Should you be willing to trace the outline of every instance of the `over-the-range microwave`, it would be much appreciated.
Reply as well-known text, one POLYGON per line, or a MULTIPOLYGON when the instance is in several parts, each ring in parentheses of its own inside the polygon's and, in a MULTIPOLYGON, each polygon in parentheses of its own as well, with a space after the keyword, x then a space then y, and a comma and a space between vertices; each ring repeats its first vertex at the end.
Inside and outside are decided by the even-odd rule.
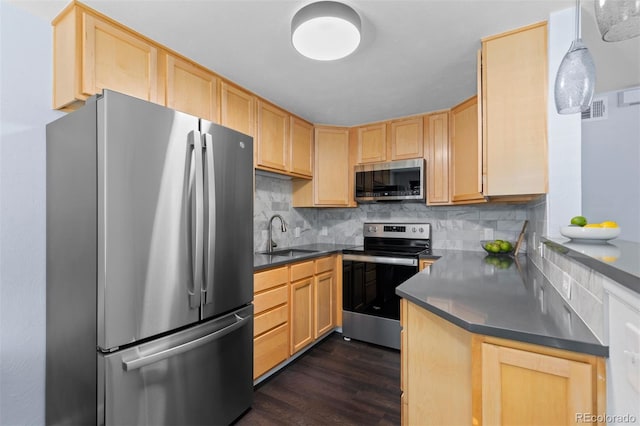
POLYGON ((425 201, 426 188, 425 163, 425 159, 411 159, 367 164, 355 166, 355 201, 360 202, 403 201, 425 201))

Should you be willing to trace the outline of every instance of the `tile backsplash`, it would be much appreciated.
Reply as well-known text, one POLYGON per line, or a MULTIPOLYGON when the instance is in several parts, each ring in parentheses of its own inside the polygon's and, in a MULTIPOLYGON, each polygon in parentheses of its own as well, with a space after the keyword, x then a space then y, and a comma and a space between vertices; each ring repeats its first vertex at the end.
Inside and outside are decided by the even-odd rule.
MULTIPOLYGON (((362 204, 355 208, 292 208, 291 180, 279 178, 271 175, 257 174, 254 205, 254 251, 261 251, 266 249, 268 222, 272 214, 280 214, 287 223, 287 232, 281 233, 277 219, 273 227, 273 238, 279 247, 284 247, 317 242, 360 245, 363 241, 362 233, 363 223, 370 221, 427 222, 432 224, 432 243, 434 248, 444 248, 477 251, 482 251, 479 241, 486 239, 504 239, 515 241, 528 214, 527 205, 478 205, 429 207, 421 203, 384 203, 362 204)), ((524 242, 521 251, 526 251, 526 246, 524 242)))
POLYGON ((528 214, 530 225, 527 235, 528 245, 530 249, 527 254, 561 296, 569 307, 578 314, 600 341, 604 342, 604 290, 605 282, 612 282, 609 278, 560 253, 556 252, 544 245, 540 245, 540 235, 547 235, 547 222, 546 218, 547 202, 545 198, 529 204, 528 214), (570 287, 570 294, 568 298, 563 291, 563 284, 568 280, 570 287))

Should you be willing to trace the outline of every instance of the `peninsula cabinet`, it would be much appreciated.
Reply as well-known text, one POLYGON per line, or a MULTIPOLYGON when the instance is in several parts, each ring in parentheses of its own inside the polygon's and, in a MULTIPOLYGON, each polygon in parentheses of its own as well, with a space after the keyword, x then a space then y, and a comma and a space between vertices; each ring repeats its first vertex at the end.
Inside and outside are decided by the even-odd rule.
POLYGON ((473 96, 460 104, 453 107, 450 112, 450 155, 451 203, 463 203, 482 202, 486 201, 482 193, 482 140, 479 136, 478 115, 478 105, 477 96, 473 96))
POLYGON ((218 100, 218 79, 214 74, 207 70, 183 59, 165 52, 164 57, 166 63, 165 88, 165 105, 170 108, 178 110, 216 123, 220 123, 218 100))
POLYGON ((295 179, 292 186, 293 196, 293 207, 350 207, 355 206, 353 194, 353 166, 349 141, 349 129, 341 127, 317 126, 314 130, 314 157, 313 177, 312 181, 295 179))
POLYGON ((62 11, 53 21, 54 57, 54 72, 53 109, 72 110, 81 106, 88 97, 100 93, 105 88, 121 92, 138 98, 157 103, 162 101, 158 97, 158 49, 154 44, 133 32, 86 7, 74 2, 62 11))
POLYGON ((401 368, 402 408, 401 421, 402 425, 425 424, 471 424, 475 425, 548 424, 580 424, 577 414, 586 413, 604 418, 605 408, 605 377, 604 358, 505 339, 471 333, 402 298, 401 303, 401 368))
POLYGON ((221 82, 221 124, 225 126, 253 137, 255 134, 255 120, 256 98, 254 95, 226 82, 221 82))
POLYGON ((426 168, 427 190, 427 204, 432 205, 445 204, 449 204, 449 141, 448 118, 448 112, 441 112, 424 116, 424 125, 426 133, 426 138, 427 164, 426 168))
POLYGON ((547 28, 546 21, 482 39, 482 84, 483 174, 485 178, 482 194, 489 197, 502 197, 543 194, 548 191, 547 172, 547 28))

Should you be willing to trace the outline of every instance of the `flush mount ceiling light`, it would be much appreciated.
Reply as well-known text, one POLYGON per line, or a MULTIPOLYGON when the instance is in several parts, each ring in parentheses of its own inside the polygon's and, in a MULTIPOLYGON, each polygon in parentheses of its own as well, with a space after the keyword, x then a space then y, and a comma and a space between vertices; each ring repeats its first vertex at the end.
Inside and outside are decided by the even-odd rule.
POLYGON ((299 10, 293 17, 291 27, 293 45, 297 51, 308 58, 324 61, 336 60, 347 56, 355 51, 360 42, 361 21, 359 15, 350 7, 342 3, 331 1, 320 1, 306 6, 299 10))
POLYGON ((596 0, 594 3, 597 23, 603 40, 607 42, 621 41, 635 37, 640 36, 640 1, 634 0, 596 0))

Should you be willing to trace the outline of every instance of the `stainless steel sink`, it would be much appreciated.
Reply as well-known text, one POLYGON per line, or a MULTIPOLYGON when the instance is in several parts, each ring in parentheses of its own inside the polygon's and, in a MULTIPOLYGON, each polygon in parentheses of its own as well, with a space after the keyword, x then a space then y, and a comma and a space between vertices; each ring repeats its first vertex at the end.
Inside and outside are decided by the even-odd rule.
POLYGON ((300 249, 284 249, 280 250, 275 250, 271 252, 263 252, 259 253, 268 255, 284 257, 293 257, 306 254, 312 253, 316 253, 316 250, 300 249))

